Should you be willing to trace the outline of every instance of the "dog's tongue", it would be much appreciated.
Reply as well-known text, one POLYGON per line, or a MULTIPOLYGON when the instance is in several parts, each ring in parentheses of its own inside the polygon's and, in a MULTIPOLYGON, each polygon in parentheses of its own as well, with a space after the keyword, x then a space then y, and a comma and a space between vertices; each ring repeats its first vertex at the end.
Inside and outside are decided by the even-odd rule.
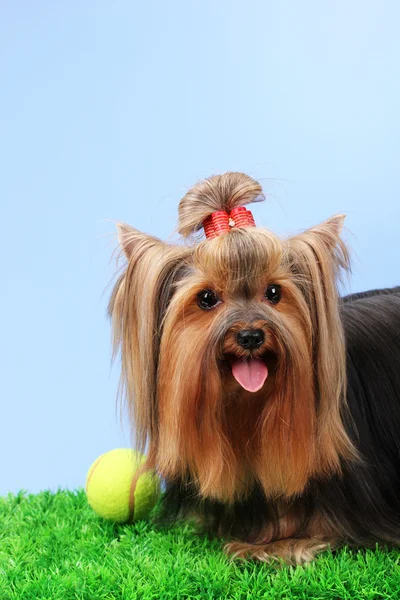
POLYGON ((268 375, 268 368, 262 360, 254 358, 250 358, 245 360, 236 359, 232 365, 232 371, 233 375, 239 384, 246 390, 250 392, 255 392, 261 389, 268 375))

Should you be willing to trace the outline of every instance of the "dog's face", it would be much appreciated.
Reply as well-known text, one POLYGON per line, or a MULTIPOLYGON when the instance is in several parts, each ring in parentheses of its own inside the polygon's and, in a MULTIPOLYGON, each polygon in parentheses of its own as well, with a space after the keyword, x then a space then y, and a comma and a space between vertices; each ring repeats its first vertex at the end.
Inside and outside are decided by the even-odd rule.
POLYGON ((311 351, 312 326, 309 308, 293 273, 287 245, 269 232, 254 229, 232 231, 229 235, 205 242, 196 248, 184 276, 177 284, 164 316, 161 346, 161 363, 165 357, 179 355, 179 363, 175 366, 181 380, 183 373, 190 373, 192 384, 194 373, 198 370, 197 388, 206 385, 211 368, 215 368, 220 388, 219 395, 253 399, 257 392, 263 398, 278 385, 282 390, 292 365, 300 355, 302 364, 311 351))
POLYGON ((165 478, 184 481, 204 496, 230 503, 243 498, 257 481, 268 496, 292 496, 302 491, 311 477, 326 475, 340 469, 340 459, 352 451, 342 425, 340 413, 345 378, 343 339, 338 310, 336 279, 339 269, 346 266, 347 254, 339 235, 343 219, 337 217, 294 238, 282 240, 267 230, 255 228, 237 229, 192 247, 170 246, 126 226, 120 226, 120 243, 128 259, 127 268, 115 287, 110 307, 113 318, 116 344, 121 346, 123 383, 136 428, 137 440, 143 447, 148 441, 151 460, 165 478))

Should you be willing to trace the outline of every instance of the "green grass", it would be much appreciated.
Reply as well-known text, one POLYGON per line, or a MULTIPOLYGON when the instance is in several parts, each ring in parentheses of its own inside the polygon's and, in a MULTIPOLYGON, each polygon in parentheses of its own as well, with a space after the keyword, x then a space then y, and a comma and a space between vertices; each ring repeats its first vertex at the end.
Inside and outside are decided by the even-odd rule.
POLYGON ((307 567, 281 567, 245 562, 233 563, 223 554, 219 543, 194 534, 190 526, 175 527, 166 532, 155 530, 149 523, 139 522, 130 526, 118 526, 101 520, 89 508, 83 491, 73 492, 61 491, 54 494, 45 491, 37 495, 20 494, 0 499, 0 600, 34 600, 167 599, 209 599, 222 598, 239 600, 256 599, 344 599, 357 599, 400 598, 400 552, 383 550, 352 552, 346 548, 335 554, 325 553, 307 567))

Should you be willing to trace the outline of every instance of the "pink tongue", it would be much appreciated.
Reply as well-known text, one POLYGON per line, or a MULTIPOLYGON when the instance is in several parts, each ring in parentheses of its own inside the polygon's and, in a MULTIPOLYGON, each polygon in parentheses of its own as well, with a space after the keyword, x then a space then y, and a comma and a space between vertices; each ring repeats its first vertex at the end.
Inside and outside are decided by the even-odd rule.
POLYGON ((268 375, 268 370, 265 364, 262 360, 254 358, 244 360, 236 359, 232 365, 232 371, 233 375, 239 384, 246 390, 250 392, 255 392, 261 389, 268 375))

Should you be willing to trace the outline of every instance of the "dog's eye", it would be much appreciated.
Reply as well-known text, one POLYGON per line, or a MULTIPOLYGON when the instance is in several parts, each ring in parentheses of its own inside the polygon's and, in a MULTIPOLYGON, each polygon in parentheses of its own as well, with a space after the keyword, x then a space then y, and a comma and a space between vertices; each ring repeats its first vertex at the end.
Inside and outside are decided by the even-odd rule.
POLYGON ((277 304, 281 299, 282 293, 281 286, 276 284, 272 284, 267 287, 265 294, 266 299, 273 304, 277 304))
POLYGON ((216 294, 211 290, 204 290, 197 294, 197 302, 199 307, 204 310, 208 310, 212 308, 218 304, 220 300, 216 294))

